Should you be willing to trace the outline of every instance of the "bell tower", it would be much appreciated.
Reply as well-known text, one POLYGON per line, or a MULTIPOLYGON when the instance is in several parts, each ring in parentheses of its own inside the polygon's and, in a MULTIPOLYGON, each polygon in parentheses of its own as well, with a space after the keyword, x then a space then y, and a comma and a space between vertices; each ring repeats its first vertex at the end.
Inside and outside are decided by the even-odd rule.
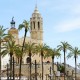
POLYGON ((8 32, 9 34, 13 35, 15 42, 18 43, 18 31, 15 27, 15 21, 13 19, 15 17, 13 17, 11 23, 10 21, 11 27, 8 32))
POLYGON ((31 32, 30 35, 31 33, 31 39, 43 40, 43 20, 40 13, 39 12, 37 8, 37 6, 36 6, 31 18, 30 19, 31 32))

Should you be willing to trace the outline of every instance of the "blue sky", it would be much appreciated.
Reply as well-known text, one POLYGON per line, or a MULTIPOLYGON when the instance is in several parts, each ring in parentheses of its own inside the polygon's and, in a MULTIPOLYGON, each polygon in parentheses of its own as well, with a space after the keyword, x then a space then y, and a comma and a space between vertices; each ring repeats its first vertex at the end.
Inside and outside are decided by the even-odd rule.
MULTIPOLYGON (((74 47, 79 47, 80 50, 80 36, 79 38, 80 30, 80 0, 37 0, 37 3, 38 9, 41 14, 43 18, 43 22, 44 34, 44 43, 46 43, 53 48, 54 48, 58 45, 59 45, 61 41, 66 41, 74 47)), ((36 0, 0 0, 0 25, 3 25, 5 29, 6 28, 10 28, 10 22, 12 17, 14 16, 14 19, 16 23, 16 28, 18 28, 18 25, 23 22, 24 18, 25 19, 29 21, 35 8, 36 0)), ((75 59, 71 59, 66 62, 74 66, 74 62, 72 61, 75 59)), ((20 37, 23 36, 23 32, 20 32, 20 37)), ((78 62, 79 64, 79 60, 78 58, 78 62)), ((63 62, 63 59, 62 60, 63 62)))

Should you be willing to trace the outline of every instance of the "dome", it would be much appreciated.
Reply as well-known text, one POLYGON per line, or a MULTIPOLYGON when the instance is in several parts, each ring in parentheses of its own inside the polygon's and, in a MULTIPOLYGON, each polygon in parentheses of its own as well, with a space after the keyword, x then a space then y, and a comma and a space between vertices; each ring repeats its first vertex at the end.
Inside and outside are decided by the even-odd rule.
POLYGON ((38 10, 37 6, 36 5, 34 12, 33 11, 32 17, 40 17, 41 19, 41 15, 38 10))
POLYGON ((14 24, 15 24, 15 21, 13 19, 14 18, 13 16, 12 21, 9 23, 14 24))
POLYGON ((34 12, 35 13, 39 13, 37 6, 36 5, 34 12))
POLYGON ((10 23, 11 24, 11 28, 14 29, 15 29, 15 21, 13 19, 15 17, 12 17, 12 20, 10 23))

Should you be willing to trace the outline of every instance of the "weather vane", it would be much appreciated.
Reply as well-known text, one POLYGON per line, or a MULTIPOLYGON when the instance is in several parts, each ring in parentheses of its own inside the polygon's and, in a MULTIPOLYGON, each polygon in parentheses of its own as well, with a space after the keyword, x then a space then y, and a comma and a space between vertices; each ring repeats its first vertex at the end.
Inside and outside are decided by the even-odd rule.
POLYGON ((14 18, 15 17, 12 17, 12 22, 14 18))

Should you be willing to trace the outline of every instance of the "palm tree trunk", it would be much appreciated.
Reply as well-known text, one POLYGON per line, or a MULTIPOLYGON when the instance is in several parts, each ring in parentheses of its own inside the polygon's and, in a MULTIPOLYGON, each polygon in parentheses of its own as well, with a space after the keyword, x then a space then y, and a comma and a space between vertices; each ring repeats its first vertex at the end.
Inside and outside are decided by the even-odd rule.
POLYGON ((50 80, 51 80, 51 65, 50 67, 50 80))
POLYGON ((9 76, 8 69, 8 62, 7 64, 7 80, 9 80, 9 76))
POLYGON ((42 68, 42 80, 43 80, 43 71, 44 73, 43 65, 43 52, 41 52, 41 56, 42 68))
MULTIPOLYGON (((21 69, 22 59, 22 55, 20 59, 20 64, 19 75, 19 80, 21 79, 21 69)), ((24 38, 22 48, 22 54, 23 52, 24 44, 25 44, 26 32, 27 34, 26 28, 25 31, 24 38)))
POLYGON ((12 53, 10 53, 10 80, 11 80, 12 74, 12 53))
POLYGON ((65 48, 64 50, 64 80, 65 80, 65 76, 66 77, 65 75, 66 69, 66 63, 65 52, 65 48))
POLYGON ((76 55, 75 53, 75 80, 76 80, 77 75, 76 77, 77 72, 76 74, 77 70, 76 68, 77 66, 76 55))
POLYGON ((13 58, 13 80, 15 80, 15 75, 14 72, 15 74, 14 65, 14 56, 13 58))
POLYGON ((18 65, 20 63, 20 59, 19 56, 17 62, 18 60, 18 65))
POLYGON ((31 52, 29 52, 30 64, 30 80, 31 80, 31 52))
POLYGON ((37 68, 36 59, 35 62, 35 80, 37 80, 37 68))
POLYGON ((1 80, 1 38, 0 40, 0 80, 1 80))
POLYGON ((19 73, 19 80, 21 80, 21 69, 22 57, 20 58, 20 62, 19 73))
POLYGON ((24 45, 25 45, 26 33, 27 33, 25 29, 25 31, 24 38, 22 48, 22 53, 23 51, 24 45))
MULTIPOLYGON (((54 56, 52 56, 52 64, 53 76, 54 74, 54 56)), ((54 79, 54 75, 53 78, 51 79, 54 79)))
POLYGON ((0 80, 1 80, 1 53, 0 55, 0 80))

